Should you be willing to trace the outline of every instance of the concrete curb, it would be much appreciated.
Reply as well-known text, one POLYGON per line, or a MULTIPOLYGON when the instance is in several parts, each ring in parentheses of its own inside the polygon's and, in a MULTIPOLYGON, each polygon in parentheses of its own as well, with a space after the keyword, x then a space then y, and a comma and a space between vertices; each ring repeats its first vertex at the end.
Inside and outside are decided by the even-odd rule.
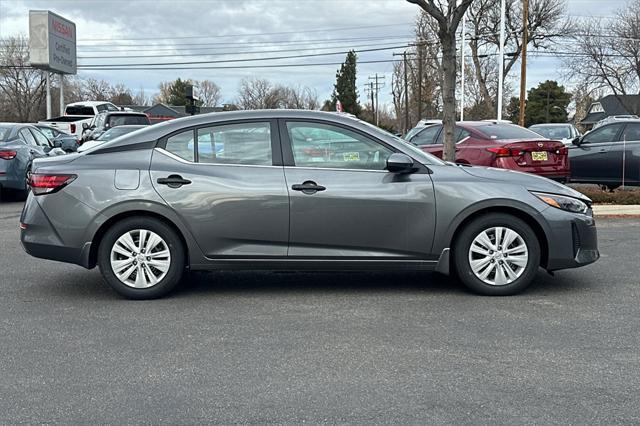
POLYGON ((600 218, 640 218, 640 205, 593 205, 594 216, 600 218))

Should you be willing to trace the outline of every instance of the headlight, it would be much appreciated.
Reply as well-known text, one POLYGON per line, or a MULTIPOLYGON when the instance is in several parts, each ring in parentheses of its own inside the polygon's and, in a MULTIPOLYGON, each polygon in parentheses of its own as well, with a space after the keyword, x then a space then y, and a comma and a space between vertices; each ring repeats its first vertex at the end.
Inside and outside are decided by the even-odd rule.
POLYGON ((563 210, 575 213, 580 213, 585 214, 589 209, 589 205, 581 200, 571 197, 554 194, 541 193, 537 192, 532 192, 533 196, 534 195, 547 204, 553 207, 563 210))

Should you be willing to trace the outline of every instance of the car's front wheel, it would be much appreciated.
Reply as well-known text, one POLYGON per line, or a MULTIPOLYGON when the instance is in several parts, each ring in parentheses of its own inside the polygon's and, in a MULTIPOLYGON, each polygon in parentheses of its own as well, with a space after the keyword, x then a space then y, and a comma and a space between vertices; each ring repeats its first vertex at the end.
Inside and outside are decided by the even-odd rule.
POLYGON ((103 276, 109 285, 122 296, 133 299, 151 299, 161 297, 168 293, 177 285, 181 278, 185 267, 185 252, 182 242, 174 230, 162 221, 149 217, 138 217, 125 219, 115 224, 105 233, 100 244, 98 252, 98 264, 103 276))
POLYGON ((518 293, 531 284, 537 272, 540 262, 541 254, 539 241, 530 226, 522 220, 512 215, 497 213, 492 213, 477 218, 468 224, 461 232, 455 241, 454 250, 454 262, 457 275, 467 287, 478 293, 486 295, 510 295, 518 293))

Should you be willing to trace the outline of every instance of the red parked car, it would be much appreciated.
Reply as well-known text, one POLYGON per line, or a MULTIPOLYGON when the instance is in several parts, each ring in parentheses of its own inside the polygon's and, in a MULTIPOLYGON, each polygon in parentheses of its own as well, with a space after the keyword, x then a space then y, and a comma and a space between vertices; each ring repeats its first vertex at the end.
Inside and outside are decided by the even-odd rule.
MULTIPOLYGON (((509 169, 536 174, 560 181, 567 181, 570 174, 570 167, 568 157, 568 149, 559 141, 550 140, 532 131, 516 125, 498 122, 476 121, 465 121, 456 123, 455 135, 456 139, 456 162, 460 163, 509 169)), ((412 136, 409 141, 426 151, 442 158, 444 133, 441 125, 430 125, 412 136)))

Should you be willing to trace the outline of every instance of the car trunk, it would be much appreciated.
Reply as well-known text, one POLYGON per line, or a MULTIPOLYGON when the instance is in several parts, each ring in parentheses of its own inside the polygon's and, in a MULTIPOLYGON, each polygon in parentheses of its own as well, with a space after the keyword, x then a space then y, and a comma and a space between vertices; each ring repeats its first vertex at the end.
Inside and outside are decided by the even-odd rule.
POLYGON ((568 153, 567 149, 562 142, 541 139, 543 140, 520 141, 507 143, 504 147, 510 149, 516 163, 520 167, 553 166, 559 166, 566 162, 568 153))

